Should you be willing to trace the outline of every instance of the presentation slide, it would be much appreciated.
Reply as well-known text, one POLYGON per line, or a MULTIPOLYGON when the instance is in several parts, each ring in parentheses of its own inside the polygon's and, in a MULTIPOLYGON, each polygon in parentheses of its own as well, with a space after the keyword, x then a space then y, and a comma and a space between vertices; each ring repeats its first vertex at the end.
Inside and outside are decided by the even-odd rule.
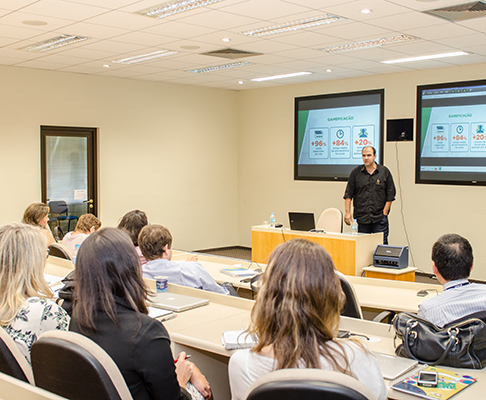
POLYGON ((425 141, 423 142, 422 157, 432 157, 436 158, 449 157, 456 157, 471 158, 486 157, 486 105, 476 105, 449 107, 423 108, 422 120, 426 127, 425 141))
POLYGON ((418 133, 420 148, 417 159, 417 182, 424 183, 438 181, 465 183, 480 183, 486 181, 486 86, 483 81, 478 81, 476 85, 472 82, 466 82, 462 85, 442 84, 419 87, 418 100, 418 121, 420 129, 418 133))
POLYGON ((337 165, 358 165, 362 163, 361 155, 363 147, 368 146, 379 148, 376 142, 380 128, 380 104, 351 107, 320 109, 299 112, 299 119, 305 122, 305 129, 301 131, 303 138, 299 140, 300 144, 298 164, 337 165))

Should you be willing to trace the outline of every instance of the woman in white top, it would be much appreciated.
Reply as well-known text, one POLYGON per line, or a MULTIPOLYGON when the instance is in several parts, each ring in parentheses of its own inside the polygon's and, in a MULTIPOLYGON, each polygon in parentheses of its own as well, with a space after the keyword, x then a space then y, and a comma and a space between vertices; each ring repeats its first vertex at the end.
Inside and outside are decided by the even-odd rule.
POLYGON ((70 319, 66 312, 52 300, 53 295, 43 275, 47 253, 46 239, 40 228, 24 224, 14 223, 0 227, 0 325, 15 341, 26 358, 30 363, 30 350, 32 345, 43 332, 50 330, 67 330, 70 319))
POLYGON ((271 254, 267 268, 262 278, 262 285, 252 311, 249 332, 258 336, 258 345, 251 350, 236 351, 229 361, 229 376, 232 396, 233 400, 245 400, 249 386, 258 378, 277 369, 292 368, 320 368, 341 372, 356 378, 369 388, 379 400, 386 400, 387 392, 383 378, 376 360, 370 351, 359 342, 348 339, 336 339, 340 316, 345 299, 333 262, 328 252, 321 246, 303 239, 295 239, 278 246, 271 254))

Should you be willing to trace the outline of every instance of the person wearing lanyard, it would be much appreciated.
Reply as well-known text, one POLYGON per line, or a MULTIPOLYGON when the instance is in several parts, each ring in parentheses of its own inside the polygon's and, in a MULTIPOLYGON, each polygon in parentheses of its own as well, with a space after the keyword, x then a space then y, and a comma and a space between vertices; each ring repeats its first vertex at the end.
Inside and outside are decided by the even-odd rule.
POLYGON ((389 230, 388 217, 391 205, 395 198, 396 191, 392 176, 388 168, 375 162, 376 156, 376 151, 372 146, 367 146, 362 149, 362 157, 364 165, 357 166, 350 174, 344 196, 345 202, 345 215, 344 220, 347 225, 351 225, 353 218, 357 220, 358 224, 358 231, 364 233, 372 233, 383 232, 384 236, 384 244, 388 244, 388 234, 389 230), (351 213, 351 201, 354 201, 354 217, 351 213))
POLYGON ((470 314, 486 310, 486 285, 469 283, 468 278, 473 267, 473 250, 468 240, 456 234, 447 234, 440 237, 432 247, 432 269, 438 280, 443 286, 444 292, 423 302, 419 306, 418 316, 426 319, 440 327, 470 314))

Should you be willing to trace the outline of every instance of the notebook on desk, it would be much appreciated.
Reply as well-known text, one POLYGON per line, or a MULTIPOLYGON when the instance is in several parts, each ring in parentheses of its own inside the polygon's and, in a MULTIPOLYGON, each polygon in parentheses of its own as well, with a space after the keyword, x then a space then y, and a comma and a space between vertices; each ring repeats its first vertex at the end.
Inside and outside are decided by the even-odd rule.
POLYGON ((377 360, 382 374, 385 379, 393 380, 409 371, 413 368, 417 366, 418 362, 412 359, 379 353, 373 353, 377 360))
POLYGON ((315 222, 314 213, 296 212, 289 212, 289 216, 290 228, 292 230, 305 231, 309 231, 315 229, 315 222))
POLYGON ((209 304, 209 300, 175 293, 165 292, 159 292, 152 296, 149 297, 149 304, 154 307, 160 308, 177 312, 180 312, 199 307, 209 304))

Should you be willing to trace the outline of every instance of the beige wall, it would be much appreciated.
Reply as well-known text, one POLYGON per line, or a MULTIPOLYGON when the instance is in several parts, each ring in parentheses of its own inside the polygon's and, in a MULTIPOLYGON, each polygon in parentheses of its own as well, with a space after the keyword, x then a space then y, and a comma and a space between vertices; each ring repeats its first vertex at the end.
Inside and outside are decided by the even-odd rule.
MULTIPOLYGON (((251 226, 269 219, 270 212, 275 212, 277 220, 288 226, 288 211, 313 211, 317 217, 326 207, 337 207, 344 211, 343 195, 346 183, 338 182, 293 181, 293 149, 294 97, 310 95, 385 88, 385 119, 415 118, 416 85, 485 78, 486 64, 478 65, 349 79, 287 86, 239 92, 239 141, 238 145, 239 223, 239 244, 251 245, 251 226)), ((430 249, 435 240, 444 233, 454 232, 469 238, 475 253, 475 268, 471 277, 486 281, 486 249, 484 245, 485 233, 480 229, 486 226, 486 213, 483 206, 486 202, 486 187, 478 187, 434 185, 418 185, 414 183, 415 142, 385 143, 385 164, 390 168, 399 192, 390 216, 391 231, 390 245, 407 245, 401 210, 403 206, 403 214, 416 266, 425 271, 431 272, 430 249), (403 205, 400 199, 400 192, 403 199, 403 205)))
POLYGON ((99 127, 99 155, 100 217, 105 226, 116 226, 122 215, 132 209, 139 208, 147 212, 152 223, 163 223, 173 232, 175 248, 194 249, 237 244, 237 93, 225 90, 199 88, 121 79, 6 67, 0 67, 1 108, 0 138, 0 185, 2 189, 0 224, 20 220, 27 205, 40 200, 40 125, 99 127))
MULTIPOLYGON (((293 181, 293 117, 294 97, 316 94, 385 88, 385 119, 415 117, 416 85, 422 84, 483 78, 486 65, 479 65, 295 85, 238 92, 8 67, 0 67, 2 117, 0 127, 0 183, 3 193, 0 210, 0 224, 20 220, 26 205, 40 200, 40 125, 86 126, 99 128, 100 217, 106 226, 114 226, 126 211, 139 207, 147 212, 152 222, 165 224, 174 234, 176 248, 193 249, 239 244, 251 245, 251 226, 268 220, 270 212, 276 212, 277 220, 287 225, 287 211, 311 211, 317 215, 326 207, 344 207, 342 198, 345 183, 293 181)), ((486 280, 486 251, 481 230, 486 218, 482 205, 486 200, 486 188, 414 184, 414 142, 385 143, 385 163, 401 186, 403 213, 416 265, 430 273, 430 248, 436 238, 447 232, 456 232, 470 239, 475 251, 476 263, 473 278, 486 280), (400 171, 398 175, 396 151, 398 155, 400 171)), ((402 204, 398 195, 390 216, 391 226, 390 244, 407 245, 401 211, 402 204)))

